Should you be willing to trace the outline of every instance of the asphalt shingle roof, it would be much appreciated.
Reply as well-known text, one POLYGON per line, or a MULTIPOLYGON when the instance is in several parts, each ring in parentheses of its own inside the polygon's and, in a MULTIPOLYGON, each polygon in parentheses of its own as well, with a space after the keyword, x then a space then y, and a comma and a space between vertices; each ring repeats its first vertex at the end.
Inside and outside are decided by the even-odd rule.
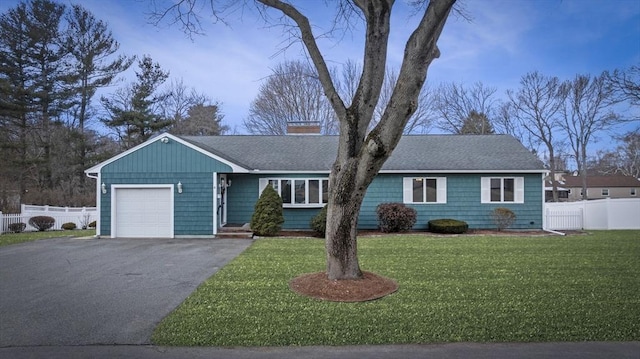
MULTIPOLYGON (((640 187, 640 180, 633 177, 625 176, 587 176, 587 187, 640 187)), ((582 177, 578 176, 568 176, 564 178, 563 186, 567 187, 582 187, 582 177)))
MULTIPOLYGON (((507 135, 408 135, 402 137, 397 147, 383 167, 382 171, 409 171, 414 170, 429 171, 545 171, 541 161, 517 141, 514 137, 507 135)), ((179 136, 183 139, 205 150, 250 170, 273 171, 328 171, 336 157, 338 136, 302 135, 274 136, 241 136, 179 136)))

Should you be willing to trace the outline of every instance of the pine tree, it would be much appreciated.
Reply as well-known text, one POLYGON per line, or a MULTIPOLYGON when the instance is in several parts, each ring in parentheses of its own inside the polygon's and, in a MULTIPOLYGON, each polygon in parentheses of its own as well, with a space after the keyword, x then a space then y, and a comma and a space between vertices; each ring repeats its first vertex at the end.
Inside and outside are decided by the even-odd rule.
POLYGON ((167 95, 157 90, 168 79, 169 73, 162 70, 159 64, 154 62, 149 56, 144 56, 138 63, 140 70, 136 73, 137 81, 125 89, 120 89, 116 94, 109 98, 101 98, 104 107, 109 113, 111 117, 102 120, 106 125, 114 130, 120 138, 124 148, 128 149, 145 141, 153 135, 166 129, 171 125, 172 121, 166 118, 159 109, 159 105, 167 95))

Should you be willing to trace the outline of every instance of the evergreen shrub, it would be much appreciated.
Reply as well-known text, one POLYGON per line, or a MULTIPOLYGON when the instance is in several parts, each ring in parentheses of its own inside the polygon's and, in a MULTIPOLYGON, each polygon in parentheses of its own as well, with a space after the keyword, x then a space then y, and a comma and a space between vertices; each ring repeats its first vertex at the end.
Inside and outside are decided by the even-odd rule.
POLYGON ((468 229, 468 224, 463 221, 452 219, 437 219, 428 221, 428 229, 430 232, 446 234, 460 234, 465 233, 468 229))
POLYGON ((256 203, 250 224, 251 229, 257 236, 275 236, 281 229, 282 224, 284 223, 283 206, 282 199, 274 189, 269 184, 264 190, 256 203))
POLYGON ((71 222, 67 222, 67 223, 62 224, 61 228, 64 230, 73 230, 77 227, 75 223, 71 222))
POLYGON ((326 204, 310 221, 310 225, 312 229, 318 237, 325 237, 326 233, 327 208, 326 204))

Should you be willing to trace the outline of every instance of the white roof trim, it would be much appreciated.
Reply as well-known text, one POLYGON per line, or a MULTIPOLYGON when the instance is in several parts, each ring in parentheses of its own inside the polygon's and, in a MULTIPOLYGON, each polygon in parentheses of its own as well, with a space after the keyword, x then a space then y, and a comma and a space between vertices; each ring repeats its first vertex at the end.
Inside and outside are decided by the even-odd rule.
POLYGON ((168 133, 164 133, 148 140, 107 160, 100 163, 84 171, 87 176, 94 173, 100 173, 103 167, 116 161, 130 154, 155 142, 160 141, 165 138, 174 141, 190 148, 204 155, 232 167, 232 173, 247 173, 250 171, 245 168, 209 152, 180 138, 168 133))

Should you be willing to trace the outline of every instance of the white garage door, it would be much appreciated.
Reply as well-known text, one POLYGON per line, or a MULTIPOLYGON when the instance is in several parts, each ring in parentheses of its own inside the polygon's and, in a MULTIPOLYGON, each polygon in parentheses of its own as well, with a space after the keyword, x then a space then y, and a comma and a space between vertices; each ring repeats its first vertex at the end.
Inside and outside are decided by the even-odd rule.
POLYGON ((172 188, 115 188, 114 193, 115 218, 112 221, 112 236, 117 237, 146 237, 169 238, 173 237, 173 221, 172 188))

